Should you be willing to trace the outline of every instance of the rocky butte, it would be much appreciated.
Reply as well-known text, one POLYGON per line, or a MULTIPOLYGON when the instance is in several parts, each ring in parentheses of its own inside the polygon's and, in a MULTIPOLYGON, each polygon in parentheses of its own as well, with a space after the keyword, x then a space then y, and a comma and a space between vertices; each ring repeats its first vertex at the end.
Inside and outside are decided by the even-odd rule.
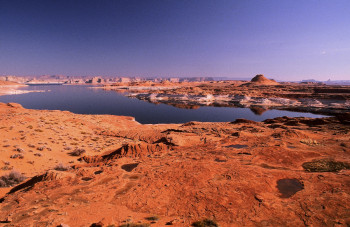
MULTIPOLYGON (((309 108, 314 111, 331 113, 331 117, 314 119, 281 117, 258 122, 242 119, 231 122, 212 123, 208 122, 189 122, 182 124, 166 124, 144 125, 137 122, 131 117, 104 115, 80 115, 65 111, 31 110, 14 103, 0 103, 0 224, 7 226, 166 226, 350 226, 350 135, 349 94, 347 86, 306 85, 275 82, 258 75, 252 81, 188 82, 169 82, 162 86, 158 83, 134 82, 126 85, 116 84, 105 88, 140 95, 153 95, 146 100, 160 102, 161 98, 173 97, 179 106, 210 105, 220 100, 230 106, 233 99, 242 105, 251 105, 259 113, 274 105, 256 104, 260 100, 286 100, 285 109, 289 101, 301 110, 309 108), (337 107, 330 103, 340 103, 337 107)), ((175 103, 168 98, 169 105, 175 103)))
POLYGON ((280 84, 275 81, 276 80, 271 79, 271 80, 266 78, 264 75, 260 74, 257 75, 253 78, 251 80, 251 84, 269 85, 277 85, 280 84))

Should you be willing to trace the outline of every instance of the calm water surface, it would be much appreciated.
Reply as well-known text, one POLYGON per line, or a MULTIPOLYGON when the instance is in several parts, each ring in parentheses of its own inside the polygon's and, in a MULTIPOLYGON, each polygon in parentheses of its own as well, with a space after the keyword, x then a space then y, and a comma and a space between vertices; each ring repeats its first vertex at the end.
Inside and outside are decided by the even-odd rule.
POLYGON ((13 102, 20 103, 23 107, 31 109, 65 110, 81 114, 104 114, 133 116, 139 123, 183 123, 191 121, 218 122, 222 122, 233 121, 238 118, 243 118, 258 121, 282 116, 297 117, 311 117, 315 118, 324 116, 310 113, 304 113, 276 110, 269 110, 260 115, 256 115, 248 108, 218 107, 201 107, 198 109, 182 109, 164 104, 154 104, 136 99, 129 98, 113 91, 105 91, 101 89, 93 89, 89 86, 61 85, 47 85, 45 86, 29 86, 22 89, 25 90, 44 90, 48 92, 34 92, 25 94, 0 96, 0 102, 13 102))

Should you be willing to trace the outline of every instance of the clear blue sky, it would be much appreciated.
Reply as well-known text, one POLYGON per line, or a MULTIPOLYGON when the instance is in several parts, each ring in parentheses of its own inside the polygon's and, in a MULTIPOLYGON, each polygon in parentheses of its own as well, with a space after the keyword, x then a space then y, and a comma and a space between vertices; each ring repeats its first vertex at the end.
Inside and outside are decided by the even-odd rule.
POLYGON ((226 77, 249 78, 260 72, 268 77, 281 80, 296 80, 312 78, 321 80, 334 79, 350 79, 350 0, 161 0, 157 1, 153 0, 41 0, 0 0, 0 74, 25 75, 59 74, 70 75, 162 76, 222 76, 226 77))

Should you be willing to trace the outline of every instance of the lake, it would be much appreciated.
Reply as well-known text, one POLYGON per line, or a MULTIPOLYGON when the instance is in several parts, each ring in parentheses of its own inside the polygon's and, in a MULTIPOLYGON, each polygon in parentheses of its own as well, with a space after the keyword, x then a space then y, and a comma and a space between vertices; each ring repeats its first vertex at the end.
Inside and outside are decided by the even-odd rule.
POLYGON ((277 110, 270 110, 258 115, 248 108, 224 107, 213 107, 207 106, 196 109, 182 109, 164 104, 155 104, 140 100, 126 97, 123 95, 114 91, 107 91, 100 89, 95 89, 90 86, 80 85, 41 85, 39 86, 30 86, 22 88, 22 90, 44 90, 47 92, 33 92, 24 94, 0 96, 0 101, 5 103, 12 102, 19 103, 24 107, 30 109, 65 110, 80 114, 103 114, 133 116, 139 122, 145 124, 168 123, 183 123, 191 121, 216 122, 226 122, 241 118, 257 121, 262 121, 266 119, 284 116, 295 117, 309 117, 316 118, 325 116, 309 113, 296 112, 277 110))

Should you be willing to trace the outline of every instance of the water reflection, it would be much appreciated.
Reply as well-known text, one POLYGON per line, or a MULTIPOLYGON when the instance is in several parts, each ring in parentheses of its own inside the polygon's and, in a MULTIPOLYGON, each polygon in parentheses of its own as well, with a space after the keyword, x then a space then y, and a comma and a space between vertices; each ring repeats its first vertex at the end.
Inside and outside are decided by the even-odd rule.
POLYGON ((81 114, 104 114, 133 116, 139 123, 181 123, 193 121, 216 122, 229 122, 241 118, 257 121, 283 116, 296 117, 300 116, 317 118, 323 116, 310 113, 306 113, 276 110, 264 110, 254 107, 254 110, 247 108, 223 107, 191 105, 187 106, 178 104, 169 105, 161 103, 156 104, 124 96, 113 91, 107 91, 80 85, 59 86, 51 85, 47 86, 31 86, 22 88, 26 90, 44 90, 49 92, 33 93, 29 93, 18 95, 14 95, 0 96, 0 102, 14 102, 19 103, 26 108, 34 109, 65 110, 81 114))

